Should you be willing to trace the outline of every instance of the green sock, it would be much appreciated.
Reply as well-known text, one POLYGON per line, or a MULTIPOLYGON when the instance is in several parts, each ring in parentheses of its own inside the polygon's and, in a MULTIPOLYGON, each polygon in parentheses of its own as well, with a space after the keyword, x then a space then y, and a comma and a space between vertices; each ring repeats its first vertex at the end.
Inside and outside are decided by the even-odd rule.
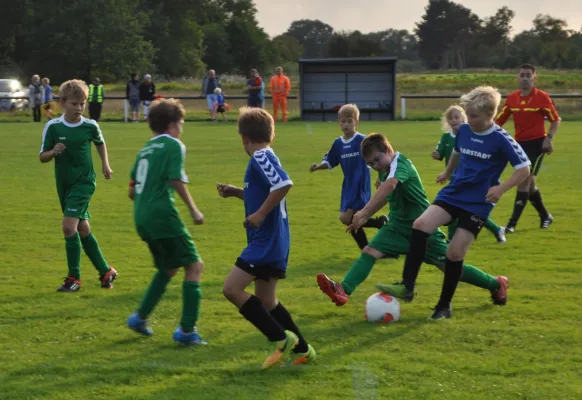
POLYGON ((92 232, 86 237, 81 239, 81 243, 83 247, 85 253, 99 273, 103 275, 109 271, 110 269, 100 249, 97 241, 95 237, 92 232))
POLYGON ((484 226, 486 229, 495 234, 497 234, 500 230, 500 228, 492 219, 488 218, 485 223, 484 226))
POLYGON ((195 326, 199 316, 200 306, 202 292, 199 282, 189 281, 184 281, 182 286, 183 290, 183 309, 180 324, 184 333, 192 333, 195 326))
POLYGON ((147 319, 160 300, 162 296, 165 291, 167 286, 171 279, 172 278, 162 271, 158 271, 154 276, 150 285, 144 297, 140 306, 137 311, 138 315, 143 319, 147 319))
POLYGON ((471 265, 464 264, 461 279, 461 281, 481 288, 494 291, 499 289, 500 285, 498 281, 492 276, 471 265))
POLYGON ((73 235, 65 238, 65 243, 67 259, 68 269, 68 276, 80 281, 80 267, 81 247, 80 238, 78 232, 73 235))
POLYGON ((376 261, 376 258, 366 253, 362 253, 358 259, 353 263, 350 269, 341 284, 347 294, 351 295, 355 290, 369 275, 376 261))

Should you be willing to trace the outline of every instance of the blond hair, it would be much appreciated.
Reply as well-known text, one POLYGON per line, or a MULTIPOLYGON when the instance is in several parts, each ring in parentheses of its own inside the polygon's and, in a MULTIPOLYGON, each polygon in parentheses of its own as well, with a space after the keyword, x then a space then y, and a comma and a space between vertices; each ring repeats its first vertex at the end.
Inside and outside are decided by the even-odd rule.
POLYGON ((151 130, 157 134, 162 134, 166 133, 170 124, 179 122, 185 118, 185 109, 179 100, 171 98, 169 99, 160 99, 153 101, 150 107, 148 117, 148 122, 151 130))
POLYGON ((485 113, 492 118, 496 115, 499 106, 501 101, 501 95, 496 88, 489 86, 480 86, 460 97, 460 104, 464 109, 471 108, 477 111, 485 113))
POLYGON ((215 88, 214 91, 215 94, 220 94, 222 92, 221 88, 215 88))
POLYGON ((360 112, 356 104, 345 104, 339 109, 338 114, 338 119, 351 117, 355 119, 355 120, 359 120, 360 112))
POLYGON ((385 136, 381 134, 377 133, 372 133, 364 138, 364 139, 361 143, 361 153, 363 157, 369 157, 373 152, 394 153, 393 148, 385 136))
POLYGON ((461 106, 457 105, 451 105, 453 106, 448 107, 441 117, 441 129, 445 132, 452 132, 452 129, 448 121, 449 118, 453 111, 456 111, 460 113, 463 119, 463 122, 467 122, 467 117, 465 111, 461 106))
POLYGON ((88 88, 85 82, 81 80, 74 79, 65 82, 60 86, 59 93, 60 99, 64 102, 69 99, 81 100, 85 101, 88 97, 88 88))
POLYGON ((47 84, 47 85, 51 83, 50 82, 49 78, 45 77, 46 78, 42 78, 41 82, 47 84))
POLYGON ((38 74, 34 74, 36 75, 33 75, 31 79, 34 80, 40 80, 40 76, 38 74))
POLYGON ((239 109, 238 128, 239 134, 248 138, 251 142, 258 143, 271 143, 274 139, 275 135, 273 118, 266 110, 259 108, 243 107, 239 109))

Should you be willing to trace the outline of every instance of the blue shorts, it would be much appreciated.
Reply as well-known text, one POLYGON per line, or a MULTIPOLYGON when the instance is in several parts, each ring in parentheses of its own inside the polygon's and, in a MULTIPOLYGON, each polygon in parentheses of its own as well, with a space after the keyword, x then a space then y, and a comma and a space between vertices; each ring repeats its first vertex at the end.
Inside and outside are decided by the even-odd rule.
POLYGON ((213 110, 214 108, 214 104, 218 103, 217 102, 217 96, 214 94, 207 94, 206 97, 207 102, 208 110, 213 110))
POLYGON ((138 98, 131 98, 128 100, 130 107, 130 112, 139 112, 140 103, 140 99, 138 98))
POLYGON ((371 197, 371 193, 366 191, 357 193, 355 194, 348 190, 342 189, 342 192, 340 206, 340 212, 344 212, 350 209, 357 211, 362 209, 367 204, 371 197))

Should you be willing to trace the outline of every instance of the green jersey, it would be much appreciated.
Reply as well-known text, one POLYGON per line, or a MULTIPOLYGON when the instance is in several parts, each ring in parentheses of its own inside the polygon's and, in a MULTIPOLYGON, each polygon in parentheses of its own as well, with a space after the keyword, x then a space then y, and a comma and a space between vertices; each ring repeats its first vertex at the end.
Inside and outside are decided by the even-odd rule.
POLYGON ((66 148, 63 153, 54 158, 55 168, 55 176, 58 192, 66 192, 76 185, 91 186, 95 187, 95 172, 93 166, 91 146, 91 142, 98 144, 105 143, 100 129, 96 121, 81 117, 81 121, 75 124, 68 123, 64 120, 64 116, 47 122, 42 135, 41 153, 51 150, 58 143, 63 143, 66 148))
POLYGON ((388 172, 380 173, 380 180, 383 184, 388 178, 396 178, 398 183, 393 191, 387 198, 390 206, 389 223, 401 224, 409 226, 429 207, 430 203, 428 199, 419 175, 415 167, 412 162, 400 153, 396 152, 388 172))
POLYGON ((135 182, 134 191, 134 221, 139 235, 145 240, 171 238, 189 234, 179 216, 178 210, 175 206, 174 191, 170 181, 179 180, 187 184, 188 178, 184 171, 184 162, 186 147, 181 141, 167 134, 154 136, 141 150, 131 171, 131 179, 135 182))
POLYGON ((455 145, 456 136, 452 132, 443 134, 440 140, 437 145, 436 150, 440 155, 441 161, 444 157, 445 165, 448 165, 450 159, 455 145))

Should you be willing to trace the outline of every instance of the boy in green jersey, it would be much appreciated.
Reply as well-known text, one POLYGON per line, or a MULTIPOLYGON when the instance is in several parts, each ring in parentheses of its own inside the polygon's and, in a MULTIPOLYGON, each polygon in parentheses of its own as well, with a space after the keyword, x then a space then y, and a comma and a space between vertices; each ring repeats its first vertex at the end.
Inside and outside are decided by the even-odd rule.
MULTIPOLYGON (((442 128, 445 132, 438 143, 436 149, 431 154, 433 159, 441 161, 445 159, 445 167, 449 163, 455 143, 457 131, 460 125, 467 122, 467 117, 463 108, 455 105, 449 107, 443 114, 441 118, 442 128)), ((500 244, 506 243, 505 229, 499 226, 489 217, 485 222, 484 227, 492 233, 500 244)), ((459 222, 455 220, 448 225, 448 240, 451 240, 459 222)))
MULTIPOLYGON (((371 168, 379 171, 381 184, 373 198, 367 203, 365 207, 354 215, 352 223, 347 229, 359 229, 367 219, 381 209, 386 203, 390 204, 389 222, 380 229, 352 266, 342 282, 336 282, 322 273, 317 275, 317 281, 320 288, 338 306, 343 306, 355 290, 369 275, 377 259, 385 257, 396 258, 409 252, 413 223, 430 205, 419 175, 412 162, 399 152, 395 152, 385 137, 379 134, 370 134, 361 143, 361 154, 371 168)), ((507 289, 505 277, 494 277, 470 265, 464 265, 463 270, 462 281, 490 291, 494 303, 500 305, 506 302, 507 289)), ((424 261, 435 266, 444 271, 447 244, 444 233, 438 229, 428 239, 427 251, 424 261)), ((383 285, 377 285, 381 291, 383 285)))
POLYGON ((183 306, 180 324, 174 333, 173 338, 176 342, 188 345, 206 344, 199 335, 196 326, 199 314, 201 295, 200 281, 203 269, 203 263, 190 234, 181 219, 174 203, 174 191, 178 193, 188 207, 190 214, 196 225, 204 224, 204 217, 198 209, 185 185, 189 181, 184 169, 184 162, 186 147, 180 140, 184 122, 185 111, 183 105, 173 99, 163 99, 152 102, 148 120, 154 135, 139 152, 131 173, 129 196, 134 202, 134 220, 137 232, 143 241, 147 243, 157 269, 149 288, 136 312, 129 317, 127 323, 129 328, 146 336, 151 336, 153 332, 146 320, 160 300, 169 282, 182 266, 186 269, 182 289, 183 306))
POLYGON ((94 143, 102 162, 102 171, 106 179, 110 179, 112 174, 109 164, 107 149, 99 125, 93 120, 86 119, 82 116, 88 96, 88 88, 84 81, 70 80, 60 86, 60 103, 65 113, 60 117, 49 121, 44 128, 39 158, 42 163, 46 163, 54 159, 56 186, 63 214, 62 229, 64 234, 68 269, 67 277, 57 291, 62 292, 76 292, 81 288, 80 269, 81 247, 98 271, 102 289, 111 289, 118 272, 110 267, 102 254, 97 241, 91 231, 89 223, 90 214, 88 208, 96 187, 96 176, 93 165, 90 143, 94 143))

